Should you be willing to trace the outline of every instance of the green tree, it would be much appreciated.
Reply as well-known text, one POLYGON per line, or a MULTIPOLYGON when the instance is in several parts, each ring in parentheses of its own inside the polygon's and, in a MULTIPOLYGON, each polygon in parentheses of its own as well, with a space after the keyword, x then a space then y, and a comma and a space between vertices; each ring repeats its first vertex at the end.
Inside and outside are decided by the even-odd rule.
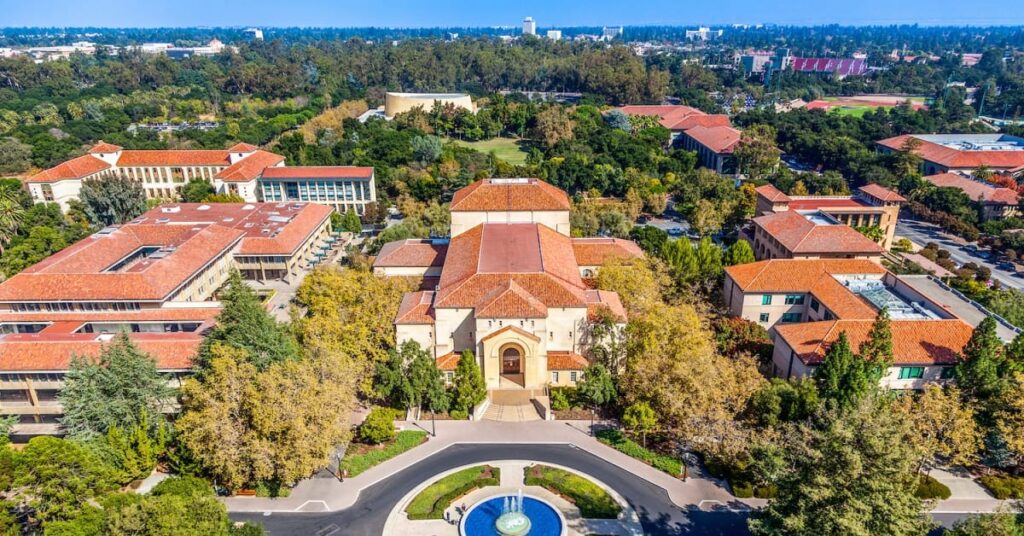
POLYGON ((853 354, 845 332, 841 332, 838 338, 829 347, 826 353, 824 361, 815 372, 815 378, 817 382, 820 396, 832 407, 844 410, 854 407, 860 399, 877 387, 877 380, 871 372, 871 368, 865 360, 853 354))
POLYGON ((142 423, 150 424, 147 415, 158 416, 166 409, 172 395, 165 376, 158 371, 155 360, 135 346, 126 333, 119 333, 111 343, 102 350, 98 358, 73 357, 65 381, 65 385, 58 396, 64 410, 64 416, 61 420, 62 427, 71 437, 89 437, 105 434, 111 427, 118 427, 121 431, 130 430, 142 423))
POLYGON ((18 234, 18 232, 25 218, 25 212, 21 202, 19 192, 3 188, 0 192, 0 254, 2 254, 5 248, 18 234))
POLYGON ((183 201, 191 203, 203 202, 207 197, 217 193, 210 182, 201 178, 193 178, 182 188, 181 193, 183 201))
POLYGON ((408 407, 420 408, 424 406, 432 412, 442 412, 447 411, 449 403, 442 373, 438 368, 435 360, 425 351, 419 351, 407 365, 408 384, 409 388, 405 396, 405 401, 408 407))
POLYGON ((485 399, 487 395, 487 391, 483 376, 475 357, 471 351, 466 350, 461 355, 454 374, 452 388, 454 392, 452 408, 458 410, 469 413, 474 407, 485 399))
POLYGON ((731 266, 751 263, 756 261, 753 249, 748 241, 743 239, 739 239, 728 247, 725 252, 723 262, 724 266, 731 266))
POLYGON ((642 440, 642 444, 646 449, 646 434, 655 430, 658 424, 657 416, 654 410, 645 402, 640 401, 627 407, 624 412, 622 419, 623 425, 632 430, 641 434, 642 440))
POLYGON ((632 132, 632 126, 630 118, 628 115, 620 110, 615 109, 607 112, 604 116, 606 122, 610 128, 620 130, 626 132, 632 132))
POLYGON ((376 362, 373 389, 374 393, 381 399, 394 406, 405 402, 411 389, 409 377, 406 373, 407 363, 413 359, 416 354, 423 351, 415 341, 406 341, 397 349, 392 349, 385 360, 376 362))
POLYGON ((641 247, 647 255, 659 256, 662 248, 668 240, 668 236, 666 232, 656 227, 646 226, 637 226, 630 230, 629 237, 641 247))
POLYGON ((617 397, 617 390, 612 375, 604 365, 598 363, 588 366, 583 372, 583 377, 577 384, 577 395, 595 409, 606 406, 614 401, 617 397))
POLYGON ((0 138, 0 173, 23 173, 31 167, 32 146, 22 142, 16 138, 12 137, 0 138))
POLYGON ((890 316, 887 307, 883 307, 876 317, 868 334, 868 339, 861 344, 858 350, 860 358, 864 360, 877 369, 875 375, 880 379, 883 373, 893 362, 894 358, 890 316))
POLYGON ((353 209, 349 209, 344 215, 341 222, 341 230, 355 234, 362 232, 362 224, 357 214, 353 209))
POLYGON ((991 317, 986 317, 974 330, 971 337, 963 349, 963 357, 953 370, 958 386, 965 395, 981 402, 983 405, 999 396, 1004 387, 1004 372, 1003 345, 996 332, 996 320, 991 317))
POLYGON ((106 176, 98 179, 87 179, 83 181, 78 197, 84 205, 89 221, 99 225, 112 225, 124 223, 144 213, 147 209, 145 194, 141 186, 141 182, 118 176, 106 176))
POLYGON ((781 152, 776 144, 776 130, 769 125, 761 124, 754 124, 746 127, 743 131, 739 142, 734 149, 734 156, 739 164, 739 171, 753 178, 761 178, 778 168, 781 152))
POLYGON ((437 161, 442 152, 442 144, 439 137, 429 136, 415 136, 411 141, 413 155, 417 161, 425 164, 437 161))
POLYGON ((918 483, 913 447, 905 440, 913 432, 907 422, 891 410, 889 403, 881 397, 865 396, 843 413, 831 412, 814 421, 788 425, 781 435, 783 469, 776 472, 777 496, 763 509, 755 512, 748 524, 755 535, 800 535, 841 534, 855 536, 889 535, 896 536, 926 534, 931 523, 922 513, 922 502, 913 495, 918 483))
POLYGON ((71 519, 77 515, 90 499, 112 490, 120 483, 116 481, 116 471, 107 465, 89 449, 77 442, 48 436, 32 438, 18 456, 14 484, 10 498, 20 505, 32 508, 36 511, 38 518, 45 522, 71 519))
POLYGON ((283 361, 297 359, 299 355, 299 348, 291 334, 267 312, 254 290, 245 283, 237 271, 231 271, 226 287, 219 295, 223 308, 217 319, 217 324, 202 341, 197 357, 197 363, 200 368, 206 368, 211 358, 211 347, 217 343, 223 343, 244 350, 258 370, 264 370, 272 364, 283 361))
POLYGON ((1001 510, 992 514, 973 514, 955 523, 951 531, 946 532, 946 536, 1024 536, 1024 524, 1018 519, 1020 515, 1001 510))
POLYGON ((216 536, 231 534, 230 522, 224 505, 216 497, 191 495, 185 496, 170 494, 139 496, 132 494, 109 496, 103 502, 106 520, 104 533, 113 536, 133 536, 143 534, 169 536, 187 536, 197 534, 216 536))
POLYGON ((394 438, 396 434, 393 417, 394 412, 386 408, 373 408, 362 423, 359 426, 358 431, 359 439, 365 443, 372 444, 380 444, 389 441, 394 438))

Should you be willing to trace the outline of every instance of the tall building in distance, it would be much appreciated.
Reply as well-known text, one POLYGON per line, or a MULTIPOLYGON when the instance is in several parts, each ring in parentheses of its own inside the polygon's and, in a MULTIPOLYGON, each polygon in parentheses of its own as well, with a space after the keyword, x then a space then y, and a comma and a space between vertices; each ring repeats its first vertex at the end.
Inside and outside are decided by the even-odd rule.
POLYGON ((557 41, 562 39, 562 34, 561 30, 547 30, 546 34, 546 38, 557 41))
POLYGON ((721 37, 724 33, 722 29, 714 30, 703 26, 695 30, 688 30, 684 33, 687 40, 693 40, 706 41, 721 37))
POLYGON ((613 40, 622 36, 623 34, 623 26, 614 26, 612 27, 603 27, 602 32, 602 39, 608 41, 613 40))
POLYGON ((242 32, 246 38, 251 41, 263 41, 264 39, 263 33, 261 29, 257 28, 248 28, 242 32))
POLYGON ((523 35, 537 35, 536 28, 536 22, 533 18, 528 16, 524 19, 523 23, 523 27, 522 31, 523 35))

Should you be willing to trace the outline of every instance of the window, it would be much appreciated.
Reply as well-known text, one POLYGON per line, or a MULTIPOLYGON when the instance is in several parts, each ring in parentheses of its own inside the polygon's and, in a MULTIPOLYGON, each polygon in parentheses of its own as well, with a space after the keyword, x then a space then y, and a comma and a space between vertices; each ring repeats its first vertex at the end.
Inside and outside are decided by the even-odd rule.
POLYGON ((557 371, 552 371, 551 373, 552 383, 553 383, 557 384, 559 380, 559 372, 557 371))
POLYGON ((577 375, 578 375, 577 371, 571 371, 570 374, 570 380, 573 384, 574 383, 577 381, 577 375))
POLYGON ((814 311, 818 312, 820 308, 820 304, 816 299, 812 298, 811 301, 811 307, 814 311))
POLYGON ((800 322, 802 317, 801 313, 784 313, 781 318, 781 322, 786 323, 800 322))
POLYGON ((804 302, 804 295, 786 295, 784 303, 787 305, 802 305, 804 302))
POLYGON ((955 367, 944 367, 941 369, 940 378, 943 379, 952 379, 954 376, 955 367))
POLYGON ((445 378, 447 383, 452 383, 453 381, 454 376, 453 372, 449 371, 445 371, 445 378))
POLYGON ((759 322, 764 323, 770 322, 769 321, 769 313, 760 313, 759 318, 759 322))
POLYGON ((763 295, 762 298, 762 305, 771 305, 772 301, 772 296, 770 295, 763 295))
POLYGON ((899 375, 899 379, 919 379, 923 378, 924 372, 924 367, 901 367, 899 375))

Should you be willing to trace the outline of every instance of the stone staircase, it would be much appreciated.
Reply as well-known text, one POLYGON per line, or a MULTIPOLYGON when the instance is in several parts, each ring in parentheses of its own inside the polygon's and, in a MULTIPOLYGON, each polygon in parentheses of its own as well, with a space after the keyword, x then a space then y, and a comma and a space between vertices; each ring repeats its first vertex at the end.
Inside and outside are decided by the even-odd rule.
POLYGON ((536 396, 543 396, 543 390, 516 389, 498 389, 489 391, 490 404, 482 419, 506 422, 521 422, 542 420, 532 400, 536 396))

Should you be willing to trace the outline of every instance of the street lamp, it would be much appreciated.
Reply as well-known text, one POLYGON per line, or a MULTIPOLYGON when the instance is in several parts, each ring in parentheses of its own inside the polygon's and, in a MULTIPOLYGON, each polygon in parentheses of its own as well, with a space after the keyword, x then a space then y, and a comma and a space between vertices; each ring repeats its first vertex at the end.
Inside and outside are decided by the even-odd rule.
POLYGON ((436 437, 436 429, 435 416, 435 412, 432 408, 431 413, 431 417, 432 431, 431 433, 432 437, 436 437))
POLYGON ((590 435, 592 438, 595 434, 595 426, 596 410, 593 408, 591 408, 591 416, 590 435))

